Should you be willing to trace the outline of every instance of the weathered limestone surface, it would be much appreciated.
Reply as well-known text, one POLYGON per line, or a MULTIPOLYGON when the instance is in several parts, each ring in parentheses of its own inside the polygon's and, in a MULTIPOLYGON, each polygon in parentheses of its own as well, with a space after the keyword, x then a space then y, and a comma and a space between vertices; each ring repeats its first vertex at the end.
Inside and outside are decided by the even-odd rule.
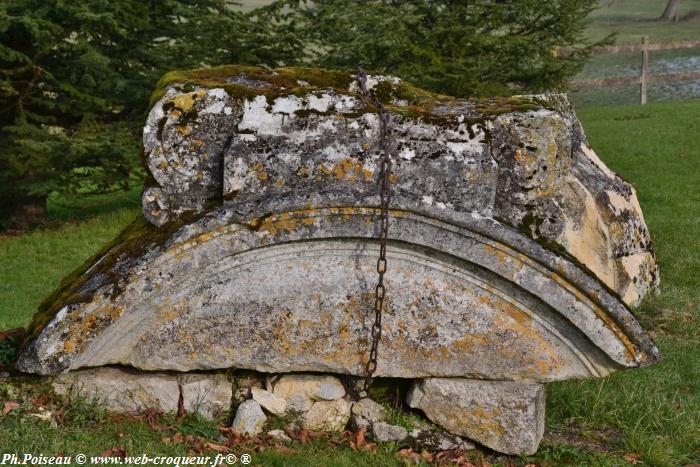
POLYGON ((179 399, 182 394, 184 409, 189 413, 198 413, 207 418, 215 418, 227 414, 231 403, 232 386, 225 375, 200 373, 181 375, 170 373, 144 373, 123 368, 101 367, 59 375, 53 381, 53 387, 59 394, 66 394, 73 398, 81 398, 91 402, 96 402, 113 411, 125 413, 136 413, 151 408, 164 412, 177 413, 179 399))
POLYGON ((283 376, 273 384, 272 391, 273 395, 281 398, 286 401, 286 412, 301 415, 301 423, 307 429, 321 431, 343 431, 351 415, 351 403, 346 395, 346 391, 340 380, 334 376, 294 374, 283 376))
POLYGON ((259 403, 251 399, 240 404, 235 415, 231 428, 238 433, 249 436, 256 436, 263 432, 262 431, 267 419, 259 403))
POLYGON ((544 433, 545 390, 542 384, 474 380, 454 378, 430 378, 415 383, 407 399, 409 406, 420 409, 434 422, 442 426, 452 433, 465 436, 497 451, 509 454, 534 454, 544 433))
POLYGON ((251 388, 251 393, 252 399, 259 403, 267 411, 275 415, 282 415, 286 412, 287 404, 286 400, 284 398, 260 388, 251 388))
MULTIPOLYGON (((273 373, 302 371, 362 374, 368 346, 371 301, 377 253, 377 114, 360 102, 352 74, 293 69, 274 72, 254 68, 228 67, 169 75, 144 128, 145 159, 151 175, 143 195, 145 219, 138 220, 44 304, 35 319, 17 365, 22 371, 47 374, 106 364, 121 364, 149 370, 241 368, 273 373)), ((564 95, 466 101, 424 92, 394 78, 372 77, 369 85, 390 109, 396 152, 386 283, 389 291, 377 375, 408 378, 459 377, 538 382, 605 375, 615 370, 646 365, 659 360, 658 349, 628 310, 659 281, 648 233, 633 188, 606 168, 587 145, 581 128, 564 95)), ((299 397, 287 406, 309 402, 299 397)))

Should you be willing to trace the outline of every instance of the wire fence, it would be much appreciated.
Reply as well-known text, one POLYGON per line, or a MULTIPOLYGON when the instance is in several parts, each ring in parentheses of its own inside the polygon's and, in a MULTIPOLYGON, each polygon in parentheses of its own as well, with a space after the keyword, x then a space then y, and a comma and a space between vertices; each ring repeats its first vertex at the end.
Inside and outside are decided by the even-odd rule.
MULTIPOLYGON (((664 43, 651 43, 648 36, 645 36, 640 44, 631 44, 601 47, 594 50, 594 55, 613 55, 620 54, 620 61, 628 60, 630 54, 639 53, 639 65, 636 73, 619 76, 598 76, 575 79, 570 82, 570 87, 574 91, 590 88, 608 88, 614 86, 637 86, 638 90, 636 101, 643 105, 647 103, 650 84, 689 83, 696 81, 700 83, 700 69, 680 70, 673 73, 667 73, 651 72, 649 64, 650 52, 659 51, 671 51, 687 49, 700 49, 700 40, 679 41, 664 43)), ((556 52, 560 56, 565 56, 572 53, 573 49, 561 49, 556 52)))

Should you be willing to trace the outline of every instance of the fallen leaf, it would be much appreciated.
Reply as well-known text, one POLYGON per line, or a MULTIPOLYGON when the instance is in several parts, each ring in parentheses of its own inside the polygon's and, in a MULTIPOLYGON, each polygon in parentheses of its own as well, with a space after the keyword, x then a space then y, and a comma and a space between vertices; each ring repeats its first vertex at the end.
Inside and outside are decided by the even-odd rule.
POLYGON ((421 460, 421 456, 420 455, 409 448, 405 448, 398 451, 398 455, 407 461, 412 462, 416 464, 420 464, 421 460))
POLYGON ((356 433, 355 434, 354 444, 358 447, 362 447, 365 443, 366 442, 365 437, 365 427, 360 427, 356 433))
POLYGON ((35 407, 42 407, 48 405, 50 401, 50 397, 48 395, 44 394, 40 394, 31 400, 31 404, 35 407))
POLYGON ((49 411, 44 411, 42 412, 29 414, 32 416, 40 419, 46 421, 51 421, 52 419, 52 413, 49 411))
POLYGON ((637 464, 639 463, 639 459, 641 455, 637 453, 628 453, 622 456, 624 457, 625 461, 632 465, 637 464))
POLYGON ((24 328, 13 328, 15 329, 3 330, 5 331, 0 331, 0 340, 3 340, 11 338, 20 339, 25 335, 25 331, 24 328))
POLYGON ((424 451, 421 452, 421 456, 425 461, 430 463, 434 462, 434 455, 429 452, 424 450, 424 451))
POLYGON ((163 414, 156 409, 150 408, 145 411, 142 416, 134 416, 138 419, 141 420, 145 419, 151 429, 155 431, 168 431, 172 428, 161 424, 158 419, 163 414))
POLYGON ((205 446, 209 448, 216 452, 223 453, 230 453, 230 449, 228 447, 210 442, 207 442, 205 446))
POLYGON ((4 407, 2 411, 2 415, 6 415, 12 411, 20 407, 20 404, 16 402, 12 401, 9 401, 4 403, 4 407))
POLYGON ((123 459, 126 457, 126 453, 124 448, 120 447, 115 447, 111 449, 104 452, 99 456, 103 458, 110 457, 115 457, 123 459))
POLYGON ((436 461, 441 464, 454 464, 460 467, 477 467, 472 463, 458 450, 453 449, 440 452, 434 456, 435 460, 436 461))

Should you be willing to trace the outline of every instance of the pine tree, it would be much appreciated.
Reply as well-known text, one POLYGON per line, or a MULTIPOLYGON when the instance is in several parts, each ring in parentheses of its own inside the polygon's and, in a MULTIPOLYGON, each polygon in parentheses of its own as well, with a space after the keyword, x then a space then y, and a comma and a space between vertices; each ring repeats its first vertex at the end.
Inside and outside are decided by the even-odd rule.
POLYGON ((565 87, 566 81, 579 71, 593 46, 609 42, 610 38, 595 44, 587 43, 583 36, 588 13, 597 6, 597 0, 554 0, 545 2, 537 0, 371 0, 360 2, 349 0, 279 0, 265 10, 300 35, 306 43, 304 61, 326 67, 355 67, 359 64, 379 72, 394 74, 435 91, 458 96, 504 94, 527 91, 534 92, 565 87), (565 57, 559 57, 554 53, 557 47, 575 47, 575 52, 565 57))
POLYGON ((293 40, 277 41, 265 22, 257 23, 236 9, 234 4, 225 0, 119 0, 83 0, 79 2, 64 0, 4 0, 0 5, 0 223, 29 224, 46 213, 46 197, 51 193, 95 193, 128 188, 129 178, 139 166, 140 129, 151 90, 159 77, 171 69, 196 67, 224 63, 263 63, 274 65, 294 48, 293 40))

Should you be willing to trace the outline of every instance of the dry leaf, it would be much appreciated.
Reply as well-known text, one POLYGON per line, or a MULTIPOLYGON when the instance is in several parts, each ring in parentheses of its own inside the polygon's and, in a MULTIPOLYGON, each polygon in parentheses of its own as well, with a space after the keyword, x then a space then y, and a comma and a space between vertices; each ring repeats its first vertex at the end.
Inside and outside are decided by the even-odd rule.
POLYGON ((103 458, 108 457, 117 457, 123 459, 126 457, 126 453, 124 448, 120 447, 116 447, 104 452, 99 456, 103 458))
POLYGON ((627 463, 635 465, 634 464, 639 464, 639 459, 641 455, 637 453, 628 453, 624 455, 623 456, 623 457, 627 463))
POLYGON ((4 407, 2 411, 2 415, 6 415, 12 411, 20 407, 19 403, 13 401, 9 401, 4 403, 4 407))
POLYGON ((210 442, 206 442, 206 447, 220 453, 230 453, 230 449, 228 447, 210 442))
POLYGON ((422 450, 421 456, 425 461, 430 463, 434 462, 434 456, 429 452, 424 450, 423 452, 422 450))
POLYGON ((416 464, 420 464, 421 460, 421 456, 420 455, 409 448, 405 448, 398 451, 398 455, 407 461, 412 462, 416 464))
POLYGON ((40 394, 32 399, 31 402, 34 407, 42 407, 48 405, 50 401, 50 397, 48 395, 44 394, 40 394))
POLYGON ((355 434, 354 444, 358 447, 362 447, 365 443, 366 442, 365 435, 365 427, 360 427, 356 433, 355 434))
POLYGON ((43 412, 30 414, 30 416, 32 416, 40 419, 46 421, 52 421, 52 413, 49 411, 45 411, 43 412))

